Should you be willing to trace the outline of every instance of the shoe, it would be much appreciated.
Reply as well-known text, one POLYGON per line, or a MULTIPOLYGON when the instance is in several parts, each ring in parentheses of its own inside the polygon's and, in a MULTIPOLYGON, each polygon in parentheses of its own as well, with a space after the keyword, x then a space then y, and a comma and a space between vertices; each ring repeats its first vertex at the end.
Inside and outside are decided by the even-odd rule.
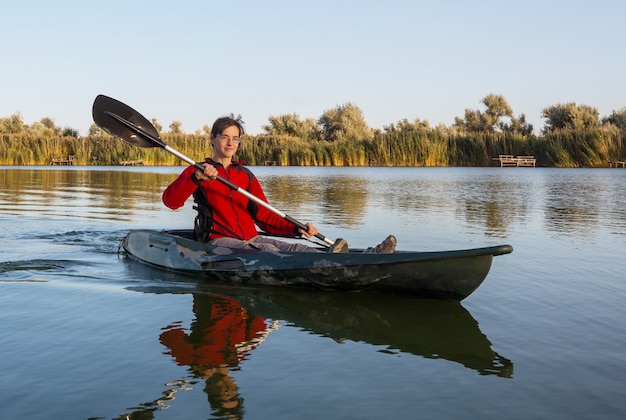
POLYGON ((375 247, 370 247, 365 250, 364 253, 394 253, 396 248, 397 240, 393 235, 389 235, 386 239, 375 247))
POLYGON ((347 241, 341 238, 338 238, 329 248, 326 252, 333 253, 348 253, 349 249, 347 241))

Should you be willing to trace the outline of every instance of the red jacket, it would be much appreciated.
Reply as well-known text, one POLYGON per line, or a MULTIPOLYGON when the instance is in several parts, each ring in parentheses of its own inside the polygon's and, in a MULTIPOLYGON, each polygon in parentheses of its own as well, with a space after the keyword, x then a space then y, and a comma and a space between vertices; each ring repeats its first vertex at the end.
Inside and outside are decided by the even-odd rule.
MULTIPOLYGON (((264 318, 250 314, 238 301, 227 297, 219 296, 205 297, 203 302, 207 309, 201 312, 196 313, 196 319, 188 332, 177 322, 166 327, 160 337, 160 342, 170 349, 167 353, 174 357, 178 365, 211 365, 215 366, 225 364, 233 368, 246 356, 247 352, 255 348, 263 339, 262 333, 268 329, 264 318)), ((194 312, 196 304, 196 299, 194 295, 194 312)))
MULTIPOLYGON (((257 227, 268 233, 292 237, 296 235, 298 229, 295 225, 250 200, 217 180, 213 181, 204 181, 199 185, 205 191, 209 206, 213 213, 213 231, 209 238, 232 237, 247 241, 258 234, 257 227)), ((222 165, 207 158, 206 162, 215 166, 218 170, 219 175, 266 202, 267 199, 256 177, 240 162, 233 162, 226 170, 222 165)), ((183 171, 176 180, 169 185, 163 194, 163 201, 166 206, 172 209, 180 208, 199 186, 195 181, 195 167, 191 166, 183 171)))

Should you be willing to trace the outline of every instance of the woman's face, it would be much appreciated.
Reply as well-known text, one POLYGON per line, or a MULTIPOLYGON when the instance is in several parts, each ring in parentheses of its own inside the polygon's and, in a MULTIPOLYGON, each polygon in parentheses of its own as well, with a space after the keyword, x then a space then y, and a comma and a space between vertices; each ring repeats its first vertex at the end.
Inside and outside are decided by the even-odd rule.
POLYGON ((240 138, 239 130, 237 126, 229 126, 216 136, 211 139, 214 149, 214 154, 216 158, 232 158, 238 149, 240 138))

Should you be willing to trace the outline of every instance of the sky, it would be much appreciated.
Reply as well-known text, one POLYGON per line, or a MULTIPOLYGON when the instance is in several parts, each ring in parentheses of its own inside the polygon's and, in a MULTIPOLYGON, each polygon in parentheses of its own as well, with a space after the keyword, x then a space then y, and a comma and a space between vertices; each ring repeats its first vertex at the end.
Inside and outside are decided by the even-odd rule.
POLYGON ((380 128, 404 119, 428 121, 431 126, 450 125, 468 109, 484 110, 481 100, 491 92, 505 97, 516 117, 523 113, 538 133, 546 121, 540 116, 545 107, 568 102, 596 107, 601 117, 626 107, 626 2, 622 0, 436 1, 406 0, 228 1, 59 0, 52 1, 3 1, 0 29, 0 118, 20 113, 27 125, 49 116, 57 126, 77 129, 84 136, 93 122, 90 109, 97 94, 105 94, 130 105, 150 120, 154 118, 166 129, 174 121, 182 122, 182 131, 192 133, 212 124, 217 117, 232 113, 242 115, 249 134, 261 134, 270 117, 296 113, 301 119, 318 118, 326 111, 351 102, 360 108, 369 127, 380 128))

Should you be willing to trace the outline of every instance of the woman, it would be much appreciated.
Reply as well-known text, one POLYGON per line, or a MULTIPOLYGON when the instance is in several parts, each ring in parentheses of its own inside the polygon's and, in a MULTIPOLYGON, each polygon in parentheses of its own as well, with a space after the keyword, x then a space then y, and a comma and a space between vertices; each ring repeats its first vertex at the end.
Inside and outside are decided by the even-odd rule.
MULTIPOLYGON (((185 169, 181 174, 163 193, 163 201, 166 206, 172 209, 180 208, 193 193, 197 206, 198 214, 194 228, 196 239, 217 246, 231 248, 254 248, 272 251, 306 251, 319 252, 318 249, 302 244, 282 241, 258 235, 257 226, 267 233, 289 237, 303 236, 310 237, 318 233, 317 228, 310 222, 306 223, 307 230, 301 229, 262 206, 257 204, 220 182, 214 182, 219 175, 266 202, 266 197, 256 177, 240 162, 233 162, 232 158, 237 152, 241 137, 245 133, 241 116, 236 117, 232 115, 218 118, 213 124, 210 135, 214 157, 205 159, 203 172, 192 166, 185 169)), ((380 245, 375 248, 371 248, 369 252, 392 252, 395 248, 395 238, 389 237, 380 245)), ((345 240, 337 239, 328 252, 348 252, 348 246, 345 240)))

